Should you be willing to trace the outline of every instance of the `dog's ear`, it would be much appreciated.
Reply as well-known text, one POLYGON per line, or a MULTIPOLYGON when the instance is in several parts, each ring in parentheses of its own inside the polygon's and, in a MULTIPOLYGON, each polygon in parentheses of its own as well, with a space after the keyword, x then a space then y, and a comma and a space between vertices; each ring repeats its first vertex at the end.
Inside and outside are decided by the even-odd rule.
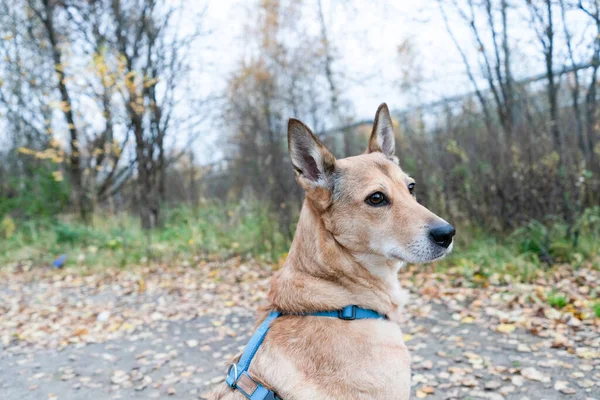
POLYGON ((386 104, 382 103, 378 108, 375 117, 374 123, 367 150, 367 153, 377 152, 381 152, 388 157, 393 158, 395 153, 395 141, 392 120, 390 116, 389 110, 386 104))
POLYGON ((296 172, 298 181, 303 188, 307 190, 316 188, 331 189, 332 185, 332 176, 335 166, 335 158, 323 144, 318 139, 305 124, 296 119, 290 119, 288 123, 288 144, 291 161, 296 172))

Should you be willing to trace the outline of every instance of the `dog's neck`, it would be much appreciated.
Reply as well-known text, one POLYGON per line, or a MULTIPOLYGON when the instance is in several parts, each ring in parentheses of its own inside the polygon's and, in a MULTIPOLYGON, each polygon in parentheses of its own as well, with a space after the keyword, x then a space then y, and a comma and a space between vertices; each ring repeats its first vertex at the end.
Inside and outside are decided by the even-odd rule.
POLYGON ((271 282, 269 297, 271 304, 280 311, 292 313, 302 313, 338 309, 351 305, 356 305, 385 314, 392 320, 399 320, 406 297, 405 291, 400 288, 397 276, 399 265, 374 256, 353 254, 338 243, 326 227, 322 217, 310 201, 305 200, 297 227, 295 236, 285 263, 282 269, 276 273, 271 282))

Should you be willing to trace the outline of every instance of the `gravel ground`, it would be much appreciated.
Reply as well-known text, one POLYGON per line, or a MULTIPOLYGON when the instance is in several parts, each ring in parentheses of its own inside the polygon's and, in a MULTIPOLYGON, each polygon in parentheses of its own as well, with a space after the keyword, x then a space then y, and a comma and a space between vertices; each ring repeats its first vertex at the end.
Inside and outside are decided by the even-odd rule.
MULTIPOLYGON (((155 282, 149 274, 142 286, 138 277, 123 279, 111 278, 110 283, 100 285, 94 278, 66 285, 56 284, 57 280, 14 281, 11 285, 0 285, 0 313, 6 312, 0 323, 3 340, 0 346, 0 398, 4 400, 55 399, 150 399, 155 398, 202 399, 213 386, 223 380, 226 361, 243 348, 249 337, 253 324, 253 310, 236 305, 244 303, 243 290, 232 298, 218 295, 221 286, 164 285, 164 273, 161 278, 155 282), (128 282, 135 282, 145 290, 134 291, 128 282), (102 315, 103 308, 111 311, 102 315)), ((517 324, 500 324, 492 312, 481 312, 471 298, 462 296, 422 296, 414 291, 403 329, 413 360, 413 398, 437 399, 600 399, 600 358, 594 347, 600 342, 596 322, 579 328, 573 336, 577 346, 555 346, 556 339, 535 335, 517 324), (584 343, 589 353, 578 351, 584 343)), ((246 287, 254 299, 261 300, 270 272, 254 275, 255 285, 246 287)), ((168 281, 185 282, 195 279, 192 275, 168 281)))

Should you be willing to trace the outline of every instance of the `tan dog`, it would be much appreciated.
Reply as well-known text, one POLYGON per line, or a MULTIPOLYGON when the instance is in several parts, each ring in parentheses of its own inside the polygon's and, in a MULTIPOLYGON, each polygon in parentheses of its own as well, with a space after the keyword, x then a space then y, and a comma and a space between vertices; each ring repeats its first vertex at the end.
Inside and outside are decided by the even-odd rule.
MULTIPOLYGON (((270 310, 278 310, 285 314, 337 310, 349 305, 356 305, 388 315, 388 320, 363 320, 347 321, 335 318, 292 315, 281 316, 273 322, 249 369, 251 376, 285 400, 306 399, 408 399, 410 394, 410 358, 398 323, 405 297, 397 278, 398 269, 405 263, 426 262, 442 258, 451 251, 454 228, 418 203, 413 196, 414 181, 402 171, 394 154, 395 144, 392 123, 387 106, 383 103, 378 109, 367 151, 363 155, 337 160, 301 121, 290 119, 288 128, 289 150, 299 184, 307 191, 293 243, 284 267, 273 276, 269 294, 270 310)), ((246 399, 243 395, 224 384, 214 395, 212 399, 246 399)))

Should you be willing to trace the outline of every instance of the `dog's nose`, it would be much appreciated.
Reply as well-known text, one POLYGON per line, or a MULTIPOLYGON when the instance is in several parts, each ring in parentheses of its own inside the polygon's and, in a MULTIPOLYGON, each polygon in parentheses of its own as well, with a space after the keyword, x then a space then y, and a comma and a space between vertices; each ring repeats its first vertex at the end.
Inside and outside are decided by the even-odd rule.
POLYGON ((448 248, 452 242, 452 239, 456 232, 454 227, 450 224, 446 223, 435 227, 430 230, 430 235, 433 241, 437 244, 445 248, 448 248))

